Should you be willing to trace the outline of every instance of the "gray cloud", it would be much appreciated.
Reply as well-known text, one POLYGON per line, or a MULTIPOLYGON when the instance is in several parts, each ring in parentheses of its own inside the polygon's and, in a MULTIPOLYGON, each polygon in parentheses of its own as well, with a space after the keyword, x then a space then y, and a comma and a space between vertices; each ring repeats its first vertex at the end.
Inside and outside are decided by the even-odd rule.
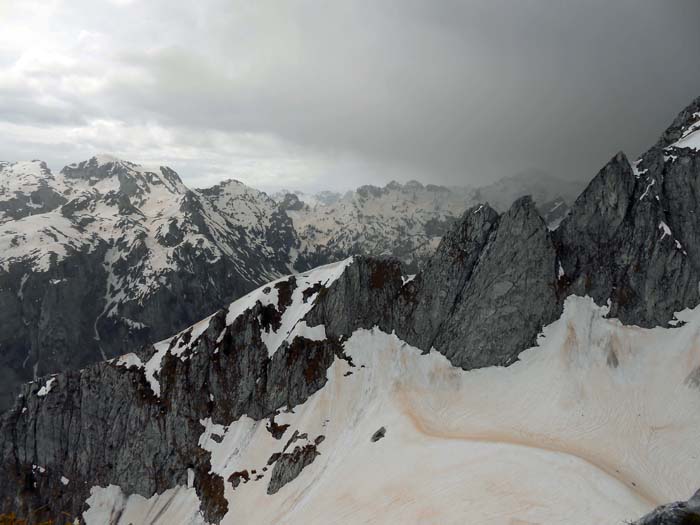
POLYGON ((678 111, 700 92, 700 34, 696 28, 700 7, 696 1, 605 0, 569 1, 529 0, 445 1, 390 0, 330 2, 260 0, 254 3, 211 0, 200 2, 140 1, 27 3, 21 8, 0 10, 13 29, 0 38, 0 130, 5 138, 0 157, 12 159, 27 151, 60 166, 104 149, 136 160, 169 162, 195 185, 233 176, 262 187, 344 188, 361 183, 413 178, 451 184, 478 184, 532 168, 569 178, 589 178, 620 148, 635 156, 652 143, 678 111))

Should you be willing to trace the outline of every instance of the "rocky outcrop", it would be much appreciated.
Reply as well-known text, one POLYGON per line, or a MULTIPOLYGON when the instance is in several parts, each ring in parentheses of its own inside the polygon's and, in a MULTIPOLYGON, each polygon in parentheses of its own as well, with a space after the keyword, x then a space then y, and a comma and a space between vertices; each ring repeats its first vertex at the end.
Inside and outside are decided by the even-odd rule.
POLYGON ((700 490, 687 501, 677 502, 660 506, 650 513, 633 523, 633 525, 692 525, 700 523, 700 490))
MULTIPOLYGON (((693 247, 696 225, 694 210, 700 204, 695 192, 679 191, 682 184, 697 185, 699 170, 679 170, 673 166, 679 159, 655 164, 645 160, 635 172, 624 154, 619 153, 604 167, 574 204, 571 212, 555 233, 568 293, 592 296, 600 305, 610 301, 611 316, 620 318, 625 323, 646 326, 666 325, 673 318, 673 312, 698 304, 698 283, 700 279, 698 251, 693 247)), ((691 164, 698 153, 694 152, 684 158, 691 164)))
POLYGON ((317 450, 317 443, 307 443, 309 444, 295 446, 292 451, 283 453, 276 458, 267 490, 268 495, 272 495, 278 492, 283 486, 292 481, 300 474, 302 470, 311 464, 319 454, 317 450))
POLYGON ((444 239, 425 271, 409 284, 401 299, 395 319, 397 336, 422 349, 434 348, 445 355, 455 365, 466 369, 511 363, 520 351, 533 344, 540 329, 558 316, 561 308, 557 285, 556 252, 548 230, 531 199, 526 197, 516 201, 508 212, 500 216, 487 205, 468 210, 460 225, 444 239))

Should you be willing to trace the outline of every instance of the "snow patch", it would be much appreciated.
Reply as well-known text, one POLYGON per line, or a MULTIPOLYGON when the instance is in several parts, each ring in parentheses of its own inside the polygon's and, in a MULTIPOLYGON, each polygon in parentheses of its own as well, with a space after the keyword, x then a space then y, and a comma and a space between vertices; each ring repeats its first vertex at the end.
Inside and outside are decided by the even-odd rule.
POLYGON ((658 229, 662 231, 662 233, 661 240, 662 240, 667 236, 673 237, 672 236, 671 231, 669 227, 665 222, 661 221, 659 225, 658 224, 658 229))
POLYGON ((136 354, 132 353, 128 353, 117 358, 116 362, 116 366, 122 366, 128 368, 134 367, 143 368, 144 366, 142 361, 136 354))
POLYGON ((644 192, 640 198, 639 201, 643 200, 646 195, 647 195, 649 191, 655 183, 655 179, 651 179, 644 192))
POLYGON ((47 395, 52 389, 56 381, 56 377, 51 377, 39 390, 36 395, 38 396, 36 397, 43 397, 47 395))
POLYGON ((138 495, 125 496, 121 488, 115 485, 104 487, 95 486, 90 489, 90 496, 85 503, 90 507, 82 514, 85 525, 102 525, 106 524, 117 525, 143 524, 156 525, 208 525, 199 511, 199 499, 194 488, 179 486, 165 491, 161 494, 155 494, 149 498, 138 495))

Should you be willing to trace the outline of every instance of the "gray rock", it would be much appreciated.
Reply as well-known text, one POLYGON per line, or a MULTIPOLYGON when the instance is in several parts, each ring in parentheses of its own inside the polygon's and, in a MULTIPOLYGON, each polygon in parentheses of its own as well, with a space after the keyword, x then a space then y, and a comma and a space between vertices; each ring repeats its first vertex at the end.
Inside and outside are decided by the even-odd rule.
POLYGON ((700 524, 700 490, 686 502, 677 502, 660 506, 631 525, 693 525, 700 524))
MULTIPOLYGON (((282 346, 271 359, 259 335, 281 304, 265 315, 259 303, 226 326, 226 309, 211 317, 209 328, 195 341, 189 341, 191 331, 182 332, 171 344, 188 340, 190 348, 182 356, 164 355, 159 376, 160 396, 155 395, 140 368, 117 366, 111 361, 58 375, 48 396, 40 397, 36 395, 48 378, 24 386, 17 405, 0 420, 0 455, 5 476, 0 479, 0 513, 11 510, 20 515, 28 515, 30 511, 42 507, 39 517, 54 518, 64 511, 74 516, 81 514, 91 486, 117 484, 127 493, 148 496, 187 481, 187 469, 195 470, 195 485, 208 520, 215 521, 225 513, 227 504, 223 496, 224 479, 210 473, 209 454, 198 446, 198 439, 203 430, 199 420, 207 417, 228 424, 245 414, 257 420, 270 418, 283 406, 293 407, 303 402, 326 383, 326 369, 342 351, 335 340, 315 341, 299 338, 282 346), (61 475, 72 481, 67 487, 60 484, 61 475), (41 465, 45 473, 38 473, 31 465, 41 465)), ((293 479, 294 461, 288 458, 289 468, 279 467, 278 482, 293 479)), ((144 360, 155 352, 152 347, 139 352, 144 360)))
POLYGON ((374 443, 378 441, 386 436, 386 429, 385 427, 381 427, 371 436, 370 441, 374 443))
POLYGON ((692 211, 698 204, 696 197, 690 192, 679 191, 680 178, 695 184, 700 171, 678 171, 669 163, 662 164, 655 173, 650 166, 645 174, 636 177, 625 155, 619 152, 600 172, 574 204, 570 214, 555 232, 567 285, 567 293, 590 296, 600 305, 610 300, 610 316, 619 318, 625 323, 648 327, 667 324, 674 312, 698 304, 699 261, 695 250, 687 251, 685 243, 694 238, 696 227, 692 211))
MULTIPOLYGON (((262 193, 256 191, 254 206, 272 210, 261 222, 269 221, 268 226, 249 230, 242 227, 224 206, 238 208, 234 203, 218 198, 224 190, 221 185, 200 193, 187 190, 175 172, 164 167, 153 173, 125 161, 99 162, 95 158, 62 169, 65 180, 86 182, 93 187, 98 181, 113 180, 117 189, 101 195, 96 189, 71 195, 71 200, 53 203, 53 213, 43 217, 47 234, 62 241, 65 232, 53 229, 53 223, 67 219, 71 226, 69 234, 79 239, 66 241, 64 256, 53 256, 46 272, 35 269, 31 253, 0 266, 0 412, 11 406, 21 383, 49 373, 78 369, 89 364, 167 337, 268 281, 293 271, 290 250, 299 244, 290 218, 262 193), (180 203, 179 213, 150 238, 140 207, 155 189, 169 191, 180 203), (119 216, 116 235, 104 237, 85 232, 85 227, 103 218, 95 211, 100 206, 108 206, 119 216), (150 271, 149 258, 156 252, 169 257, 171 267, 147 285, 144 278, 150 271), (107 260, 109 250, 119 250, 120 257, 107 260)), ((299 271, 310 267, 304 257, 295 260, 299 271)), ((48 182, 53 177, 47 169, 45 176, 48 182)), ((3 224, 12 232, 11 222, 3 224)))
MULTIPOLYGON (((418 308, 409 316, 407 324, 396 331, 401 338, 403 333, 410 343, 415 329, 426 316, 420 310, 420 305, 425 303, 423 295, 455 297, 433 328, 434 338, 416 346, 427 350, 433 347, 442 353, 455 365, 467 369, 489 366, 511 364, 522 350, 533 345, 540 330, 559 316, 561 309, 560 298, 557 294, 556 253, 546 225, 538 213, 531 199, 526 197, 516 201, 489 232, 488 238, 470 268, 465 271, 463 284, 454 289, 451 282, 444 282, 427 279, 419 281, 423 286, 416 294, 418 308)), ((445 265, 445 259, 436 257, 433 265, 445 265)))
POLYGON ((271 495, 277 493, 283 486, 292 481, 300 474, 302 470, 311 464, 319 454, 315 443, 309 443, 302 446, 296 446, 292 452, 281 454, 275 462, 267 490, 267 494, 271 495))

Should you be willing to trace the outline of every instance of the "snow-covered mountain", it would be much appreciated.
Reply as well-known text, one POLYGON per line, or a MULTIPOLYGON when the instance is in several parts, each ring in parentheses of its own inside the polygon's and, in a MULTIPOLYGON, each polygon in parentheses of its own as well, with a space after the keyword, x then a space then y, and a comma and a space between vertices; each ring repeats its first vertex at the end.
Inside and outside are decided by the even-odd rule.
POLYGON ((100 156, 66 167, 56 176, 40 161, 3 165, 1 173, 4 209, 0 221, 0 384, 6 407, 15 384, 46 373, 76 368, 117 354, 126 346, 139 346, 189 325, 202 315, 272 279, 299 269, 298 241, 290 221, 266 195, 232 180, 201 192, 188 189, 173 170, 166 167, 145 167, 107 156, 100 156))
POLYGON ((700 485, 700 345, 700 230, 695 216, 700 200, 700 146, 693 141, 700 132, 700 98, 682 112, 656 145, 633 163, 621 152, 608 162, 577 199, 557 229, 550 231, 532 199, 520 198, 502 214, 486 203, 469 208, 445 235, 423 269, 411 276, 398 259, 360 256, 272 281, 170 338, 81 370, 45 377, 25 386, 15 406, 0 419, 0 511, 68 523, 79 516, 86 524, 323 523, 513 523, 622 524, 638 518, 643 525, 681 525, 698 521, 698 497, 688 499, 700 485))
POLYGON ((425 186, 414 180, 402 185, 393 181, 384 187, 363 186, 335 200, 324 200, 313 195, 308 203, 296 194, 287 194, 281 203, 292 220, 301 241, 301 251, 314 260, 320 262, 348 257, 354 254, 377 255, 393 255, 415 269, 434 251, 441 237, 453 223, 473 201, 468 190, 429 185, 425 186))
POLYGON ((13 220, 52 210, 66 202, 66 188, 62 181, 55 178, 44 162, 37 161, 11 163, 7 162, 0 162, 0 224, 13 220))
POLYGON ((568 211, 569 207, 582 188, 582 184, 563 180, 537 173, 525 173, 482 188, 448 187, 410 181, 404 184, 392 182, 383 187, 367 185, 342 195, 323 193, 310 195, 299 192, 281 192, 273 195, 291 218, 301 241, 301 251, 310 259, 320 263, 359 254, 370 255, 390 255, 400 258, 413 272, 421 267, 434 251, 444 234, 468 207, 486 201, 498 211, 504 211, 519 197, 530 194, 538 205, 545 220, 554 227, 568 211))
MULTIPOLYGON (((429 258, 442 236, 467 207, 475 202, 473 190, 407 183, 391 183, 383 188, 365 186, 343 196, 325 191, 312 196, 299 193, 277 194, 278 201, 233 179, 199 191, 187 188, 172 169, 161 166, 142 166, 102 154, 54 173, 41 161, 0 164, 0 411, 10 405, 19 384, 44 374, 75 368, 119 354, 123 347, 136 347, 178 331, 220 306, 277 277, 358 254, 397 256, 414 272, 429 258)), ((519 189, 526 192, 527 184, 519 183, 519 189)))

